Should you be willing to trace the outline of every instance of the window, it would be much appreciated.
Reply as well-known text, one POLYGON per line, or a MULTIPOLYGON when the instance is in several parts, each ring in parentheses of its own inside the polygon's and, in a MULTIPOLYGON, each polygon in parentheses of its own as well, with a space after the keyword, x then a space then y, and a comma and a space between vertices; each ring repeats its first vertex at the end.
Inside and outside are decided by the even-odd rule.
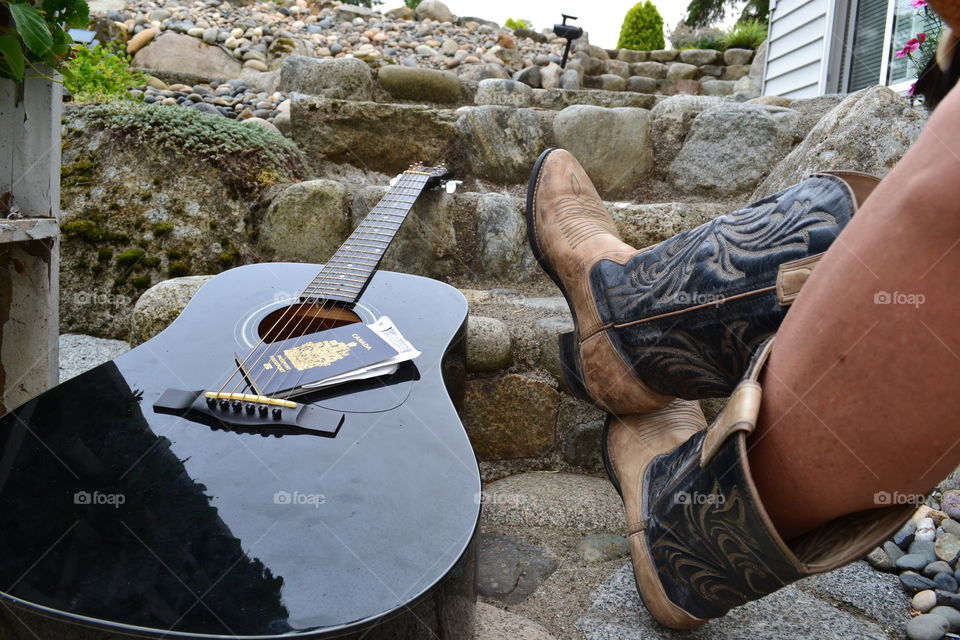
POLYGON ((846 12, 846 29, 843 33, 842 43, 837 43, 831 54, 840 57, 840 76, 833 86, 836 90, 853 92, 879 83, 889 86, 894 90, 903 93, 909 90, 916 78, 915 66, 909 58, 896 58, 895 53, 920 32, 926 32, 933 26, 926 23, 922 13, 912 7, 911 0, 850 0, 845 8, 843 2, 836 0, 836 10, 846 12))
POLYGON ((852 37, 852 46, 846 47, 848 85, 845 90, 852 92, 876 84, 880 76, 880 70, 883 65, 886 19, 888 11, 888 0, 860 0, 850 15, 853 20, 852 37))
POLYGON ((887 50, 887 62, 888 66, 885 83, 898 91, 905 91, 910 87, 916 78, 916 72, 913 62, 908 58, 895 58, 895 52, 903 48, 907 41, 914 37, 925 29, 925 22, 920 12, 913 8, 910 0, 893 0, 895 4, 893 9, 890 44, 887 50))

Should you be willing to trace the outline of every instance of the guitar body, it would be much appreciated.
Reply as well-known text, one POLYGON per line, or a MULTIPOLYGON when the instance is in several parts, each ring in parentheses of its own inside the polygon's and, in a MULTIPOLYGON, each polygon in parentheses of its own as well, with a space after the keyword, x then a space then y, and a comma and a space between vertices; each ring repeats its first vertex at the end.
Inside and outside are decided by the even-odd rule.
POLYGON ((334 438, 305 433, 279 435, 217 430, 202 423, 154 411, 154 405, 167 389, 215 390, 235 368, 235 354, 247 353, 259 341, 258 328, 267 316, 296 302, 295 295, 316 274, 319 265, 261 264, 240 267, 218 275, 204 285, 173 324, 150 341, 35 398, 0 419, 0 601, 8 625, 25 624, 43 638, 106 638, 128 634, 147 637, 368 638, 471 638, 476 593, 474 543, 479 514, 480 479, 475 457, 444 381, 462 361, 450 356, 461 347, 467 304, 456 289, 423 277, 376 271, 353 311, 366 323, 385 315, 422 354, 393 375, 345 384, 295 399, 300 403, 344 415, 334 438))

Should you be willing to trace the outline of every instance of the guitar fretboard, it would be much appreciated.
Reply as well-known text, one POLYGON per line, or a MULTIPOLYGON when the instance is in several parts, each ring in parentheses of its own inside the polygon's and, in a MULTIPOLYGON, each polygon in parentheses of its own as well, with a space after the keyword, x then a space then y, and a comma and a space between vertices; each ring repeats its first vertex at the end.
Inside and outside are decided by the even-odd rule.
POLYGON ((431 178, 431 174, 415 171, 407 171, 369 213, 301 294, 300 298, 302 302, 314 304, 330 301, 351 306, 357 301, 380 263, 384 254, 424 187, 431 178))

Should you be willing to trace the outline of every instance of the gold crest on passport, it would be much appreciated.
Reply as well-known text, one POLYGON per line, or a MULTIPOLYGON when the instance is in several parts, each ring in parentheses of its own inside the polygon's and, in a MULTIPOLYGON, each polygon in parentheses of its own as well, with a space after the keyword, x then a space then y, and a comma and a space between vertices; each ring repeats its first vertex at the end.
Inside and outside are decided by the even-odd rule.
POLYGON ((345 326, 275 343, 255 362, 245 363, 237 360, 254 390, 263 395, 278 394, 298 386, 306 386, 343 373, 385 360, 397 354, 396 350, 385 342, 365 325, 358 324, 345 326))

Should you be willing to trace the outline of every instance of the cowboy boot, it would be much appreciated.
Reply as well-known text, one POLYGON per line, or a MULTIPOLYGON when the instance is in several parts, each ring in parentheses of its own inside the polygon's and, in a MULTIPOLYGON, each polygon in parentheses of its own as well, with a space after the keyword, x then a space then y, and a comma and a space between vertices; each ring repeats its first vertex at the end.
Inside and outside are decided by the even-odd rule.
POLYGON ((642 412, 662 407, 676 397, 691 399, 729 396, 759 344, 775 332, 810 272, 878 180, 856 172, 821 173, 749 206, 639 251, 623 242, 593 185, 573 156, 564 150, 548 149, 536 161, 529 184, 526 211, 528 236, 535 258, 564 294, 573 315, 576 331, 560 336, 560 353, 565 384, 575 394, 615 414, 642 412))
POLYGON ((914 505, 900 505, 875 509, 839 518, 794 540, 784 541, 772 525, 753 483, 748 462, 746 440, 755 427, 762 397, 758 378, 773 339, 763 344, 725 407, 708 428, 697 403, 680 400, 651 413, 609 417, 604 432, 604 459, 607 472, 624 502, 636 586, 646 607, 659 622, 674 629, 692 629, 732 608, 768 594, 803 577, 835 568, 858 559, 890 536, 913 514, 914 505))

